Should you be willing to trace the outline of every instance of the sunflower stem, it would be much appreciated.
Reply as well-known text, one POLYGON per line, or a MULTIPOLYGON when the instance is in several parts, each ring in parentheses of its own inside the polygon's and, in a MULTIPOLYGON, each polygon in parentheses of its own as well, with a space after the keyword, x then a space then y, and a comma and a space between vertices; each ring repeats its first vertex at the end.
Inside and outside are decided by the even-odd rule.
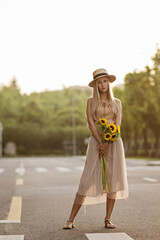
POLYGON ((103 161, 104 159, 104 165, 106 172, 107 179, 109 190, 111 193, 111 188, 108 174, 106 162, 106 158, 104 156, 103 161))
POLYGON ((100 162, 101 160, 101 172, 102 182, 103 190, 105 190, 105 184, 106 186, 105 181, 105 170, 106 172, 107 180, 110 193, 111 191, 111 190, 109 178, 106 164, 106 159, 102 157, 101 156, 100 162))

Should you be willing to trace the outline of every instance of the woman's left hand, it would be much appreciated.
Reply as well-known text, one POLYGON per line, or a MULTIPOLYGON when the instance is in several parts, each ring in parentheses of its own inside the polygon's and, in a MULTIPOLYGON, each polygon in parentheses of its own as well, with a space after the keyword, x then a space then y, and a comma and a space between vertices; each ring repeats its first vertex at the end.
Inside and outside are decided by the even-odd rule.
POLYGON ((105 143, 101 145, 100 144, 99 151, 99 156, 100 158, 105 156, 107 148, 108 148, 108 143, 107 142, 105 143))

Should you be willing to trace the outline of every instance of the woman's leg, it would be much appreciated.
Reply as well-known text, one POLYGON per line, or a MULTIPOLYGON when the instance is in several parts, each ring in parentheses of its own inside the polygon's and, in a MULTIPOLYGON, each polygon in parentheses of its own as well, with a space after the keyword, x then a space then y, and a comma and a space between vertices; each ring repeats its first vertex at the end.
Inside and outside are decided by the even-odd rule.
POLYGON ((84 202, 85 198, 85 196, 81 196, 77 194, 76 195, 72 208, 70 216, 68 220, 67 221, 66 225, 63 226, 63 229, 68 229, 68 228, 70 229, 74 227, 73 225, 73 221, 78 212, 81 207, 83 202, 84 202))
POLYGON ((76 216, 82 205, 80 204, 76 204, 74 203, 72 207, 71 213, 69 218, 73 220, 74 220, 74 219, 76 216))
POLYGON ((85 196, 81 196, 77 194, 76 194, 73 206, 72 207, 71 213, 69 218, 73 220, 75 219, 73 218, 75 218, 83 203, 85 199, 85 196))
POLYGON ((111 216, 115 202, 115 199, 110 199, 112 198, 107 197, 106 208, 106 219, 110 219, 111 217, 111 216))

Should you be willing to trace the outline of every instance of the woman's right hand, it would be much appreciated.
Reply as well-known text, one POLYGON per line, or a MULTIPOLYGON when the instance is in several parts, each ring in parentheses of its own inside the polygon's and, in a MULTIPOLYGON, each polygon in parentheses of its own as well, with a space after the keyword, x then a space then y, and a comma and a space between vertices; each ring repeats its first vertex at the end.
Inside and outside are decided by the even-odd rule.
POLYGON ((99 144, 98 148, 99 158, 103 157, 102 147, 102 143, 100 144, 99 144))
POLYGON ((100 147, 102 146, 102 142, 101 144, 99 144, 97 149, 98 151, 99 153, 100 151, 100 147))
POLYGON ((99 156, 100 158, 105 156, 107 148, 108 148, 108 143, 107 142, 103 144, 100 144, 98 147, 99 152, 99 156))

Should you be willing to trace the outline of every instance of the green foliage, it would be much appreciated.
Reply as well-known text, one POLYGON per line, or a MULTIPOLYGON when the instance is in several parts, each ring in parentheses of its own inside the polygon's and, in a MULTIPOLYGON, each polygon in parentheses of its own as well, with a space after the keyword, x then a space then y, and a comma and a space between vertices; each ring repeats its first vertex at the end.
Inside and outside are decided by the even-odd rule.
POLYGON ((85 112, 86 110, 86 103, 88 98, 91 94, 91 90, 86 87, 85 89, 77 88, 65 88, 60 91, 47 91, 39 93, 34 92, 28 96, 27 94, 21 95, 15 80, 8 87, 4 86, 0 92, 0 99, 1 103, 0 108, 0 120, 3 124, 3 148, 8 141, 16 142, 18 154, 30 154, 53 153, 59 151, 63 151, 63 141, 72 141, 72 116, 73 112, 72 101, 73 96, 75 100, 76 135, 78 152, 85 153, 86 147, 84 144, 84 138, 89 137, 89 130, 87 126, 87 120, 85 112))
POLYGON ((139 72, 135 72, 127 74, 125 78, 124 100, 123 107, 123 114, 124 116, 122 124, 122 130, 124 138, 129 140, 133 138, 135 145, 135 149, 132 155, 137 155, 138 146, 140 141, 143 141, 143 155, 148 155, 149 145, 154 142, 154 146, 155 152, 152 154, 157 157, 158 157, 160 153, 158 149, 159 148, 160 134, 159 130, 160 126, 160 114, 159 116, 160 110, 160 51, 158 48, 157 52, 153 58, 153 67, 151 70, 147 65, 144 71, 139 72))

